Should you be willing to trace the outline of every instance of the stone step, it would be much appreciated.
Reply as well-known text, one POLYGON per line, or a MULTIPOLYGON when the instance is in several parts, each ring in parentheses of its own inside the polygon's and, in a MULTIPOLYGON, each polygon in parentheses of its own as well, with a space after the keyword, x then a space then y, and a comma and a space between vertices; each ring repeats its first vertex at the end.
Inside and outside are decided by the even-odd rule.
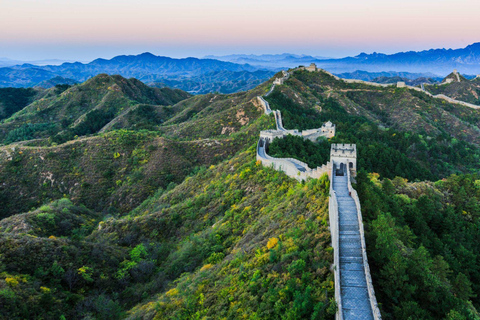
POLYGON ((352 225, 344 225, 340 224, 339 229, 341 231, 359 231, 359 230, 358 226, 352 225))
POLYGON ((340 238, 345 244, 358 244, 360 247, 361 245, 361 240, 359 235, 341 235, 340 238))
POLYGON ((342 241, 342 243, 340 245, 340 249, 341 251, 347 249, 357 249, 361 250, 361 244, 354 242, 348 242, 342 241))
POLYGON ((344 309, 343 312, 343 319, 346 320, 374 320, 373 315, 370 314, 366 311, 359 310, 353 309, 344 309))
POLYGON ((346 214, 342 214, 344 215, 340 215, 339 220, 340 225, 351 226, 352 226, 358 229, 359 225, 357 216, 356 215, 346 214))
POLYGON ((357 215, 345 213, 344 212, 340 214, 340 222, 348 222, 346 221, 352 222, 348 224, 358 223, 358 219, 357 215))
POLYGON ((364 271, 364 268, 363 263, 345 263, 341 265, 340 270, 347 271, 351 270, 364 271))
POLYGON ((359 263, 363 264, 363 258, 361 257, 346 257, 340 256, 340 265, 344 264, 345 263, 359 263))
POLYGON ((339 203, 339 211, 348 211, 354 213, 356 216, 357 210, 357 209, 355 205, 353 203, 350 205, 339 203))
MULTIPOLYGON (((367 313, 370 312, 371 308, 369 304, 365 304, 363 301, 365 298, 363 297, 358 298, 360 299, 347 299, 344 301, 342 301, 342 305, 344 309, 349 310, 354 310, 354 309, 359 312, 363 312, 367 313)), ((366 300, 369 301, 368 299, 368 295, 367 294, 366 300)))
POLYGON ((344 258, 345 257, 362 257, 362 250, 359 248, 340 248, 340 257, 344 258))
POLYGON ((347 203, 338 202, 339 204, 338 209, 341 210, 348 210, 354 212, 356 215, 357 209, 354 203, 352 201, 351 205, 350 203, 346 204, 347 203))
POLYGON ((339 177, 335 176, 333 179, 333 188, 336 194, 338 205, 339 221, 339 251, 340 259, 339 263, 341 292, 343 313, 344 320, 352 320, 373 319, 373 315, 370 304, 368 293, 363 260, 361 241, 356 203, 349 193, 347 176, 339 177))

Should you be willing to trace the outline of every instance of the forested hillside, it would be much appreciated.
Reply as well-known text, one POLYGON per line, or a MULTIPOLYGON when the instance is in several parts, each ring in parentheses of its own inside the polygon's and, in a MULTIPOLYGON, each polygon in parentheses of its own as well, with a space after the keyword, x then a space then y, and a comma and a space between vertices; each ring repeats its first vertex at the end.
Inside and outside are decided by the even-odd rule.
MULTIPOLYGON (((54 119, 71 121, 62 128, 35 131, 37 136, 18 137, 14 143, 0 146, 0 319, 333 319, 336 311, 332 270, 333 252, 328 224, 328 202, 329 182, 327 176, 301 183, 254 160, 259 131, 274 127, 273 117, 264 115, 256 97, 267 92, 273 79, 250 91, 227 95, 211 94, 190 97, 170 91, 162 93, 133 80, 103 75, 80 85, 51 88, 25 108, 0 123, 5 137, 14 131, 8 128, 54 119), (97 115, 84 119, 93 111, 103 112, 114 107, 113 118, 85 133, 73 135, 78 128, 96 123, 97 115)), ((336 126, 336 137, 313 142, 294 137, 273 141, 268 151, 271 156, 293 157, 308 163, 312 167, 328 162, 331 143, 357 143, 359 170, 355 186, 359 193, 365 226, 368 255, 378 302, 384 319, 478 319, 480 288, 479 234, 480 212, 479 111, 432 98, 419 92, 401 88, 384 88, 344 83, 322 72, 296 71, 267 98, 272 109, 280 109, 286 129, 311 129, 331 120, 336 126)))
MULTIPOLYGON (((414 180, 434 180, 447 176, 451 173, 474 172, 480 168, 480 153, 478 146, 480 131, 477 126, 480 122, 480 112, 458 105, 452 105, 412 90, 393 88, 381 88, 357 84, 347 84, 336 80, 324 73, 296 72, 294 77, 267 98, 272 108, 281 110, 285 129, 303 129, 319 127, 326 121, 331 121, 336 124, 337 135, 328 142, 333 143, 356 143, 358 152, 358 166, 368 172, 377 172, 383 177, 393 178, 399 176, 414 180)), ((271 146, 272 155, 297 155, 312 166, 322 165, 329 156, 329 144, 320 143, 317 148, 308 142, 292 137, 287 140, 274 142, 271 146), (277 144, 282 144, 283 148, 277 148, 277 144)))
POLYGON ((0 123, 0 142, 7 143, 34 139, 49 138, 55 142, 63 142, 73 139, 73 137, 96 133, 118 116, 141 104, 149 105, 153 108, 162 110, 161 106, 167 107, 191 96, 187 93, 179 90, 174 90, 167 88, 157 89, 149 87, 135 79, 128 79, 118 76, 109 76, 105 74, 101 74, 79 85, 72 86, 66 85, 57 86, 44 92, 41 98, 36 100, 17 112, 0 123))
POLYGON ((4 119, 9 117, 16 112, 22 109, 34 100, 34 98, 37 93, 34 89, 14 88, 0 88, 0 120, 4 119))
MULTIPOLYGON (((477 140, 472 140, 470 136, 460 135, 449 127, 447 121, 436 118, 436 114, 441 114, 443 119, 469 116, 473 130, 478 130, 474 121, 477 111, 458 106, 453 107, 402 89, 369 89, 356 85, 345 85, 334 82, 322 90, 318 87, 325 75, 302 73, 268 97, 271 107, 281 109, 285 128, 309 128, 317 126, 329 119, 338 125, 336 138, 320 141, 316 144, 297 137, 288 137, 270 144, 270 155, 280 157, 296 157, 314 167, 327 162, 331 142, 357 143, 359 172, 357 183, 366 230, 368 256, 377 298, 384 319, 478 319, 479 315, 476 310, 479 306, 478 294, 480 247, 479 249, 480 205, 479 154, 477 140), (416 111, 423 126, 404 131, 406 119, 398 119, 395 113, 382 107, 381 99, 389 100, 398 94, 418 108, 422 100, 428 112, 416 111), (359 98, 366 94, 376 98, 378 106, 359 98), (355 110, 356 115, 347 112, 355 110), (308 79, 301 82, 297 78, 308 79)), ((391 108, 400 106, 387 104, 391 108)))

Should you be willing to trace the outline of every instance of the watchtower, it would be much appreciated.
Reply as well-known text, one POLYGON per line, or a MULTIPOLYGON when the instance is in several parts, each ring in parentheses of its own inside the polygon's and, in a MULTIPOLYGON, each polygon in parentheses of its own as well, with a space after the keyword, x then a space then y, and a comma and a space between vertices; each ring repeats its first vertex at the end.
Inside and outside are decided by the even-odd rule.
POLYGON ((307 71, 313 72, 317 71, 317 67, 315 63, 311 63, 310 66, 305 68, 307 71))
POLYGON ((320 129, 322 133, 325 137, 330 138, 334 137, 336 128, 334 124, 332 122, 328 121, 329 122, 324 123, 320 129))
POLYGON ((350 170, 351 176, 355 178, 357 170, 356 164, 357 166, 357 159, 356 144, 331 144, 331 150, 330 157, 331 165, 334 166, 339 173, 343 174, 347 169, 350 170))

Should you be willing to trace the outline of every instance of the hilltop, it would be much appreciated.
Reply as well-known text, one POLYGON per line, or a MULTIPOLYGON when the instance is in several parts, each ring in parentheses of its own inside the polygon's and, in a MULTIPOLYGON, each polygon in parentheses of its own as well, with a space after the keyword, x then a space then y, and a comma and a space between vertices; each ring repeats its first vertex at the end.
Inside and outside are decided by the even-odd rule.
POLYGON ((189 97, 188 93, 175 89, 166 88, 158 89, 149 87, 135 79, 127 79, 120 76, 112 76, 101 74, 79 85, 71 86, 60 86, 47 90, 40 99, 36 100, 9 118, 0 123, 0 142, 8 143, 18 141, 43 138, 50 138, 57 142, 62 142, 70 139, 75 135, 79 136, 96 133, 116 117, 139 105, 148 105, 158 109, 162 106, 172 105, 189 97))
POLYGON ((36 85, 35 86, 35 87, 47 89, 54 87, 58 85, 73 85, 78 84, 78 81, 58 76, 55 77, 50 79, 42 81, 36 85))
POLYGON ((478 77, 471 80, 469 80, 465 77, 457 73, 452 73, 443 79, 442 83, 437 85, 429 85, 424 88, 429 92, 433 94, 443 94, 454 99, 455 99, 471 103, 476 105, 480 104, 480 81, 478 77))
POLYGON ((55 92, 56 88, 49 89, 46 97, 35 101, 0 124, 6 134, 5 143, 19 142, 0 148, 0 174, 6 183, 1 186, 0 197, 4 205, 0 211, 0 215, 9 215, 39 205, 48 199, 55 199, 64 194, 70 198, 98 211, 128 212, 159 188, 167 188, 171 182, 178 183, 201 166, 208 166, 234 154, 254 141, 257 133, 267 120, 259 118, 261 114, 256 103, 256 91, 229 95, 212 95, 190 97, 188 93, 167 88, 158 89, 149 87, 135 79, 128 79, 118 76, 100 75, 84 83, 68 88, 61 93, 55 92), (164 106, 153 103, 171 103, 164 106))
MULTIPOLYGON (((77 101, 87 101, 86 110, 100 110, 111 101, 125 105, 108 124, 86 136, 63 135, 65 142, 57 144, 51 139, 57 135, 41 132, 41 139, 20 141, 0 147, 0 200, 3 204, 0 223, 0 293, 0 316, 12 319, 33 318, 40 314, 47 319, 109 319, 187 319, 207 317, 246 318, 335 319, 331 237, 328 227, 328 177, 301 183, 256 161, 255 148, 260 130, 274 128, 273 117, 265 115, 257 99, 271 88, 272 79, 247 92, 190 96, 168 105, 158 104, 168 98, 137 80, 102 75, 75 86, 48 89, 32 103, 2 122, 2 126, 38 118, 43 105, 53 119, 61 122, 71 110, 80 125, 83 113, 77 101)), ((412 89, 343 82, 325 72, 291 71, 291 77, 266 97, 272 109, 281 110, 285 129, 311 129, 331 120, 336 126, 336 137, 314 143, 294 136, 272 142, 268 154, 295 158, 317 166, 327 159, 331 143, 357 143, 359 170, 356 187, 360 196, 373 283, 384 319, 476 319, 480 305, 478 229, 480 225, 479 161, 480 157, 479 111, 434 98, 412 89)), ((76 129, 74 122, 66 128, 76 129)))

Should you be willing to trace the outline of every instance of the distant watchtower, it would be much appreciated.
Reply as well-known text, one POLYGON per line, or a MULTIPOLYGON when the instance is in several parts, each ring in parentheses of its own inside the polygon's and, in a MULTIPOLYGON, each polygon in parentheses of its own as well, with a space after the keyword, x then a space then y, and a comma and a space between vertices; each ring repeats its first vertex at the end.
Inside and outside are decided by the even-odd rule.
POLYGON ((331 165, 335 167, 339 171, 342 173, 346 171, 347 169, 350 170, 352 178, 356 176, 357 169, 356 164, 357 166, 357 159, 356 144, 331 144, 331 150, 330 157, 331 165))
POLYGON ((315 63, 311 63, 310 66, 305 68, 307 71, 313 72, 318 71, 317 68, 316 64, 315 63))

